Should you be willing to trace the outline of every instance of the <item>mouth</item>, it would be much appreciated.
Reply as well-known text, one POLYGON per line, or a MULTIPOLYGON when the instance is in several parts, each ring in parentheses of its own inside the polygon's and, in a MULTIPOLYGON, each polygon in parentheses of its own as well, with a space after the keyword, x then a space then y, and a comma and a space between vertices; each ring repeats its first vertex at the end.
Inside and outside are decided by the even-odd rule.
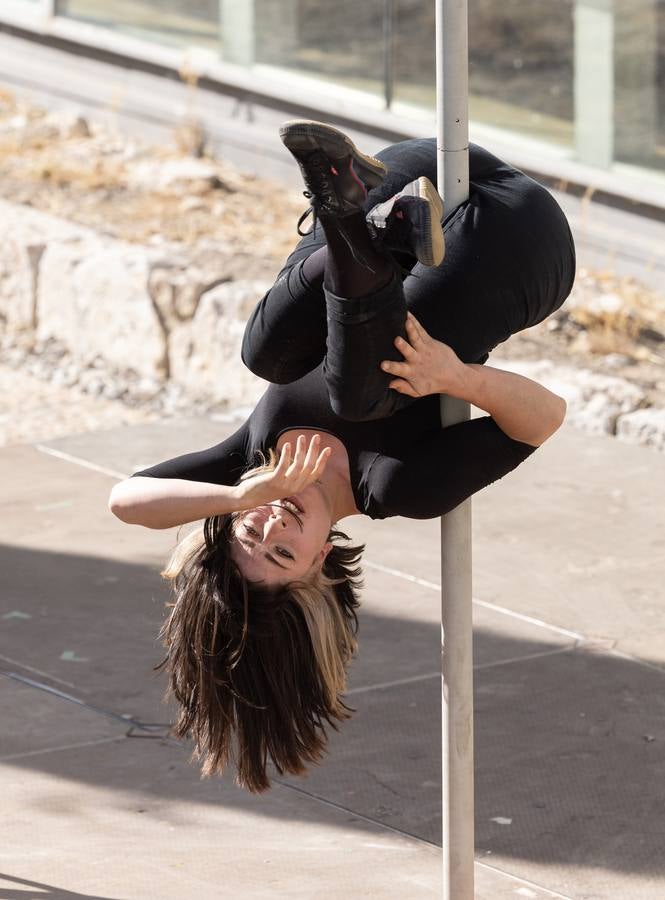
POLYGON ((283 499, 282 499, 281 503, 288 509, 291 507, 290 511, 302 514, 304 513, 302 506, 296 501, 294 497, 288 497, 283 499))

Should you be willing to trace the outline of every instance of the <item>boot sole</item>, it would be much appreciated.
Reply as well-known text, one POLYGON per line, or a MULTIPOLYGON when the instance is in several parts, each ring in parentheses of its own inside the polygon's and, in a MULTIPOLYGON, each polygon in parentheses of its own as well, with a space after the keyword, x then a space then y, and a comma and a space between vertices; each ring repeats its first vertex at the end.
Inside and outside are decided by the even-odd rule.
POLYGON ((422 240, 418 248, 417 259, 425 266, 437 266, 443 261, 445 254, 445 242, 441 223, 443 216, 444 206, 441 198, 431 181, 426 176, 422 176, 408 184, 398 195, 372 209, 366 218, 379 228, 385 228, 396 201, 401 196, 408 196, 427 201, 427 219, 426 226, 421 235, 422 240))
POLYGON ((356 173, 363 181, 368 189, 379 185, 387 173, 387 167, 380 160, 362 153, 346 134, 327 124, 309 120, 290 120, 279 128, 280 139, 290 151, 310 151, 319 149, 332 159, 338 159, 351 155, 357 166, 356 173))
POLYGON ((419 258, 422 264, 428 266, 437 266, 443 261, 445 254, 445 241, 441 224, 444 208, 442 200, 438 192, 430 180, 425 176, 420 176, 416 183, 418 193, 413 195, 426 200, 429 205, 431 220, 427 231, 423 253, 419 258))

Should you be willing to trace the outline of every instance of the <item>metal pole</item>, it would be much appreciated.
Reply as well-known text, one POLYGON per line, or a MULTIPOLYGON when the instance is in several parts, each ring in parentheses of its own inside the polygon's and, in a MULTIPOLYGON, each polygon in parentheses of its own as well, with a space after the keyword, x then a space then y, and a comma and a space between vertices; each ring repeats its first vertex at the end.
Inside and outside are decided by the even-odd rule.
MULTIPOLYGON (((474 900, 474 796, 471 547, 471 501, 467 500, 441 520, 442 753, 443 900, 474 900)), ((436 0, 437 150, 438 188, 443 197, 447 216, 468 197, 468 59, 467 0, 436 0)), ((441 395, 441 423, 444 427, 470 418, 469 403, 441 395)))

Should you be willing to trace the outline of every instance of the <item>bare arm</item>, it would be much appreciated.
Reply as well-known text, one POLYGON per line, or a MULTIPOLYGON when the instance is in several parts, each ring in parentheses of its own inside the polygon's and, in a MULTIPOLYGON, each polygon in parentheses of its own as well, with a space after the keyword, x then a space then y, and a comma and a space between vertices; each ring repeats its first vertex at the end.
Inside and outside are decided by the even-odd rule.
POLYGON ((135 524, 154 529, 166 529, 216 515, 232 512, 238 509, 237 487, 172 478, 159 478, 138 476, 123 480, 114 486, 109 497, 108 509, 118 518, 128 524, 135 524))
POLYGON ((331 451, 329 447, 319 451, 320 435, 314 435, 308 445, 304 435, 299 435, 293 459, 290 442, 284 443, 275 469, 244 478, 240 483, 234 486, 176 478, 156 478, 148 476, 134 476, 114 485, 109 498, 108 509, 122 521, 154 529, 165 529, 217 515, 227 514, 272 502, 299 491, 318 478, 324 470, 331 451))
POLYGON ((490 414, 501 430, 513 439, 538 447, 559 428, 565 418, 566 404, 564 399, 526 377, 484 365, 462 363, 449 346, 432 338, 409 312, 406 326, 408 342, 398 337, 394 343, 404 357, 404 363, 384 361, 381 368, 397 377, 389 384, 392 388, 413 397, 420 397, 435 393, 443 393, 465 400, 490 414))
POLYGON ((565 400, 531 379, 485 365, 463 364, 458 387, 453 395, 465 400, 489 413, 503 431, 511 438, 538 447, 557 430, 564 420, 566 409, 565 400))

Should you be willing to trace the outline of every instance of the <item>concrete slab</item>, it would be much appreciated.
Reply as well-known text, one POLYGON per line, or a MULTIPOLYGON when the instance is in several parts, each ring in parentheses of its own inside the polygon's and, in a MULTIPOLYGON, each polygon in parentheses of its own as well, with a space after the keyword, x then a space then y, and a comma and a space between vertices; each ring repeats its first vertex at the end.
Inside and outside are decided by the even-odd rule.
MULTIPOLYGON (((354 539, 367 542, 366 586, 360 617, 360 652, 350 671, 348 703, 358 711, 330 740, 328 757, 305 778, 277 778, 270 794, 254 798, 234 787, 231 775, 201 782, 184 744, 124 738, 124 724, 0 677, 0 714, 13 725, 0 762, 0 784, 13 815, 10 844, 0 850, 0 892, 49 889, 53 896, 152 897, 364 896, 414 898, 440 894, 440 729, 438 522, 356 521, 347 522, 354 539), (30 827, 40 835, 39 852, 26 849, 28 823, 22 809, 31 809, 30 827), (57 797, 70 796, 70 810, 57 797)), ((665 725, 659 633, 654 628, 663 545, 658 532, 665 460, 648 450, 564 429, 524 465, 474 499, 476 597, 474 616, 477 897, 661 898, 665 888, 665 860, 660 848, 665 725), (644 657, 634 662, 607 648, 613 640, 644 657)), ((28 446, 0 450, 0 465, 13 476, 3 491, 0 556, 4 588, 1 604, 0 667, 60 688, 99 708, 153 722, 169 722, 170 710, 161 704, 162 683, 150 670, 160 656, 156 638, 166 594, 158 572, 177 534, 123 526, 105 508, 113 476, 221 440, 233 425, 189 420, 75 436, 50 443, 57 457, 28 446)))
POLYGON ((123 477, 166 458, 212 446, 228 437, 242 422, 245 417, 240 415, 234 420, 229 421, 206 419, 195 417, 172 419, 138 425, 70 435, 40 444, 43 449, 50 448, 57 453, 72 457, 75 464, 87 463, 123 477))
MULTIPOLYGON (((36 504, 26 497, 32 526, 27 530, 13 528, 13 546, 0 547, 0 558, 5 560, 6 579, 5 626, 12 641, 13 655, 34 670, 45 670, 58 682, 77 688, 100 705, 115 704, 117 711, 155 722, 167 714, 160 701, 163 684, 151 671, 161 655, 156 638, 168 592, 157 573, 176 538, 177 529, 157 533, 122 525, 105 510, 111 478, 29 449, 10 448, 4 454, 16 477, 16 496, 8 491, 7 503, 20 505, 22 486, 32 477, 48 480, 54 501, 36 504), (114 548, 97 557, 100 547, 112 543, 114 548), (86 521, 85 534, 81 534, 79 521, 86 521), (131 620, 131 631, 122 626, 131 620)), ((427 675, 437 676, 439 669, 439 606, 437 597, 420 586, 376 569, 368 569, 360 640, 361 651, 352 669, 350 688, 427 675), (392 662, 386 679, 386 658, 392 662)), ((507 628, 504 615, 479 608, 476 612, 477 631, 476 660, 478 665, 549 650, 569 641, 519 619, 507 628)), ((163 447, 165 428, 152 429, 163 447)), ((106 447, 113 447, 112 436, 107 434, 106 447)), ((436 552, 430 535, 430 553, 436 552)))
MULTIPOLYGON (((257 798, 235 788, 230 778, 203 781, 187 762, 186 748, 159 740, 132 740, 117 732, 105 738, 60 745, 54 726, 72 734, 92 712, 82 711, 49 694, 35 693, 32 702, 47 730, 39 748, 1 757, 0 774, 6 830, 0 854, 0 897, 44 896, 98 900, 199 897, 359 897, 414 898, 440 895, 440 857, 437 847, 365 817, 360 807, 372 802, 367 778, 359 778, 360 764, 329 771, 333 786, 277 780, 271 793, 257 798)), ((479 875, 479 898, 514 897, 525 881, 483 868, 479 875)), ((24 687, 11 684, 2 709, 32 738, 26 725, 24 687)), ((110 727, 105 719, 84 723, 91 733, 110 727)), ((551 896, 550 892, 529 888, 531 897, 551 896)), ((378 759, 380 746, 369 750, 378 759)))
MULTIPOLYGON (((625 444, 609 436, 592 437, 566 425, 514 473, 474 496, 474 593, 479 599, 509 608, 519 614, 540 617, 559 627, 616 642, 620 649, 660 665, 665 663, 663 640, 654 626, 660 619, 664 595, 661 574, 665 567, 665 545, 661 511, 665 506, 665 458, 647 448, 625 444)), ((228 424, 204 422, 200 434, 196 422, 188 420, 181 428, 176 424, 145 425, 138 432, 137 451, 123 429, 54 441, 50 446, 86 460, 101 459, 103 464, 120 472, 132 472, 141 464, 216 443, 232 429, 228 424), (150 440, 158 452, 150 458, 150 440)), ((367 560, 436 584, 439 580, 438 521, 410 521, 408 551, 401 530, 399 542, 395 541, 395 520, 368 522, 356 518, 347 521, 352 537, 368 542, 367 560)))
MULTIPOLYGON (((479 601, 493 603, 518 615, 534 617, 583 636, 603 638, 621 650, 663 667, 665 660, 665 644, 662 638, 662 612, 665 595, 661 574, 665 571, 665 536, 662 523, 665 506, 665 457, 646 448, 629 445, 605 436, 592 437, 567 425, 512 474, 475 495, 473 502, 474 564, 474 595, 479 601)), ((393 520, 354 525, 354 536, 372 535, 366 558, 434 584, 439 583, 438 522, 411 522, 396 541, 393 520)))
MULTIPOLYGON (((126 742, 42 755, 43 769, 0 766, 0 780, 4 789, 5 823, 12 823, 0 852, 3 874, 47 884, 55 897, 92 895, 117 900, 250 898, 332 897, 434 897, 438 895, 439 862, 437 849, 386 831, 334 806, 318 804, 302 794, 276 786, 267 799, 252 798, 232 786, 200 781, 183 754, 160 743, 126 742), (83 769, 97 773, 94 784, 80 784, 79 774, 83 769), (39 822, 39 843, 35 846, 35 821, 39 822)), ((0 896, 6 886, 0 879, 0 896)))
POLYGON ((55 701, 53 696, 6 677, 0 677, 0 721, 12 724, 0 732, 0 763, 6 763, 12 760, 49 752, 54 748, 63 749, 86 744, 96 744, 115 741, 124 737, 129 727, 81 706, 69 705, 65 710, 62 699, 55 701))
POLYGON ((480 672, 476 676, 475 707, 476 798, 476 852, 479 859, 489 857, 497 866, 576 898, 660 898, 665 893, 665 854, 662 837, 663 809, 665 805, 663 742, 665 735, 665 709, 662 674, 607 654, 580 650, 480 672))
MULTIPOLYGON (((617 642, 621 649, 657 663, 665 662, 659 633, 652 628, 659 619, 663 592, 660 574, 665 564, 665 540, 662 535, 662 510, 665 506, 665 459, 647 448, 624 444, 611 437, 592 437, 566 426, 507 478, 476 495, 474 499, 474 588, 477 598, 506 607, 520 614, 539 617, 568 630, 617 642), (597 603, 604 609, 602 619, 597 614, 597 603), (580 587, 585 599, 579 603, 580 587)), ((132 451, 123 428, 93 437, 66 438, 52 443, 54 448, 84 459, 101 458, 104 464, 118 471, 133 471, 138 456, 147 457, 151 434, 162 458, 219 441, 232 427, 205 422, 197 445, 195 424, 188 421, 182 430, 177 425, 143 426, 138 436, 140 452, 132 451)), ((408 553, 404 541, 404 522, 400 527, 400 543, 395 541, 395 520, 374 523, 352 518, 347 523, 354 538, 368 542, 367 560, 435 584, 439 582, 438 521, 408 521, 408 553)))

